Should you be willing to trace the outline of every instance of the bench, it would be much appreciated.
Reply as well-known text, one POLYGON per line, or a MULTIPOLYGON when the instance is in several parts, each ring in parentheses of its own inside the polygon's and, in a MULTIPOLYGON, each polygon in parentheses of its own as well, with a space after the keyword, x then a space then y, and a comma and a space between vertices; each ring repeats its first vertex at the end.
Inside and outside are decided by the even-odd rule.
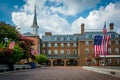
POLYGON ((9 67, 6 65, 0 65, 0 70, 3 70, 5 73, 7 69, 8 71, 9 67))
POLYGON ((30 65, 24 64, 15 64, 14 67, 15 70, 20 69, 30 69, 32 67, 30 65))
POLYGON ((22 68, 29 69, 32 67, 30 65, 26 64, 22 66, 24 67, 22 68))

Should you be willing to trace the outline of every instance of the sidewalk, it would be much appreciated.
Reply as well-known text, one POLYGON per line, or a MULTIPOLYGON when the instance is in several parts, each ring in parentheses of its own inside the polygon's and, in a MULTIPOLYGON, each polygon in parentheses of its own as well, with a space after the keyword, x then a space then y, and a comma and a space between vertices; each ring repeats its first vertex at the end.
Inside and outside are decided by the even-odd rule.
POLYGON ((84 69, 96 72, 109 75, 112 76, 119 78, 120 78, 120 67, 103 67, 89 66, 83 66, 82 69, 84 69))

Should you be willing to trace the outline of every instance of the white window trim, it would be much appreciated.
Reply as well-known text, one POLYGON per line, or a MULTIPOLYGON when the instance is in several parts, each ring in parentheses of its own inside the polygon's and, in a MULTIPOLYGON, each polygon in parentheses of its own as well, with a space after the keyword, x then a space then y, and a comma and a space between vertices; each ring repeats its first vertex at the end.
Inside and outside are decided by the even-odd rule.
POLYGON ((119 53, 119 49, 117 48, 115 48, 115 53, 118 54, 119 53))
POLYGON ((64 43, 61 43, 61 47, 64 47, 64 43))
POLYGON ((115 44, 118 45, 119 45, 119 44, 118 40, 115 40, 115 44))
POLYGON ((70 43, 67 43, 67 47, 70 47, 70 43))
POLYGON ((87 47, 85 50, 86 55, 87 54, 89 54, 89 49, 87 47))
POLYGON ((56 50, 54 50, 54 55, 58 55, 58 51, 56 50))
POLYGON ((51 50, 48 50, 48 55, 51 55, 51 50))
POLYGON ((60 53, 60 55, 64 55, 64 50, 61 50, 60 53))
POLYGON ((67 41, 70 41, 70 37, 67 37, 67 41))
POLYGON ((54 43, 54 47, 57 47, 59 45, 56 43, 54 43))
POLYGON ((48 47, 51 47, 51 43, 48 43, 48 47))
POLYGON ((77 43, 73 43, 73 47, 77 47, 77 43))
POLYGON ((70 50, 69 49, 66 51, 66 55, 70 55, 70 50))
POLYGON ((44 44, 43 42, 42 47, 45 47, 45 43, 44 44))
POLYGON ((85 41, 85 45, 89 45, 89 41, 85 41))

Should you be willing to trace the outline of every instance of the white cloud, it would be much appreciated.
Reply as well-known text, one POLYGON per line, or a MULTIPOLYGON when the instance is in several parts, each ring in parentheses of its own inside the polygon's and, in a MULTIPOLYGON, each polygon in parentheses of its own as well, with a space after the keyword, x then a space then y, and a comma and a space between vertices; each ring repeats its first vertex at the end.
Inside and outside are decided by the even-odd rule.
MULTIPOLYGON (((56 6, 52 6, 51 5, 50 10, 52 10, 52 12, 56 13, 57 12, 66 16, 70 16, 68 15, 72 16, 76 15, 76 14, 85 10, 88 9, 95 7, 95 6, 100 0, 95 1, 93 0, 89 0, 89 3, 88 0, 60 0, 60 1, 56 3, 60 4, 63 3, 63 6, 55 7, 56 6)), ((57 0, 53 0, 51 1, 55 1, 57 0)))
MULTIPOLYGON (((62 18, 56 14, 54 14, 54 15, 50 13, 48 9, 44 4, 45 4, 45 0, 37 0, 36 4, 37 6, 37 20, 39 27, 39 35, 41 35, 48 31, 51 31, 53 33, 58 34, 61 33, 59 34, 71 33, 69 32, 70 30, 70 25, 66 20, 65 18, 62 18)), ((31 26, 33 22, 33 16, 34 8, 34 4, 32 3, 35 3, 34 0, 27 0, 25 5, 22 7, 21 8, 19 12, 13 12, 12 15, 12 20, 14 24, 21 28, 21 33, 30 32, 32 32, 32 30, 31 26)))
POLYGON ((114 23, 114 30, 118 32, 119 34, 120 30, 120 26, 119 28, 120 24, 119 23, 120 19, 120 15, 119 17, 120 11, 119 12, 120 7, 120 3, 115 3, 117 4, 110 3, 110 4, 105 7, 104 9, 102 6, 99 10, 95 10, 91 11, 87 17, 88 18, 79 17, 79 19, 75 20, 72 24, 72 29, 75 33, 76 31, 79 32, 78 29, 79 27, 80 29, 80 24, 83 23, 85 23, 85 29, 102 29, 104 25, 105 20, 107 23, 107 29, 109 29, 109 23, 112 23, 110 22, 114 23))
POLYGON ((21 32, 23 33, 27 32, 32 31, 30 27, 32 24, 31 24, 33 16, 34 15, 29 15, 24 12, 13 12, 12 15, 12 20, 14 23, 14 25, 15 23, 17 27, 22 29, 19 31, 23 31, 21 32))
MULTIPOLYGON (((47 0, 36 0, 37 10, 37 19, 39 27, 39 35, 43 35, 46 32, 52 32, 54 34, 61 34, 78 33, 76 32, 80 33, 80 27, 81 23, 85 23, 85 28, 88 29, 102 29, 104 24, 104 21, 107 21, 107 27, 111 21, 112 22, 115 24, 115 30, 120 33, 120 27, 119 29, 120 23, 119 25, 120 18, 119 13, 120 15, 120 10, 119 12, 120 7, 120 3, 114 3, 116 4, 111 3, 104 8, 105 7, 100 7, 100 9, 99 10, 95 10, 91 11, 87 17, 85 18, 84 18, 81 16, 71 24, 72 23, 68 23, 68 21, 63 17, 57 15, 59 14, 53 14, 55 10, 52 11, 51 8, 53 7, 49 7, 45 5, 46 1, 47 0)), ((33 17, 34 7, 35 0, 26 0, 26 4, 21 7, 18 12, 13 12, 12 15, 12 20, 15 25, 21 28, 21 32, 23 33, 28 32, 32 32, 32 30, 31 26, 33 21, 33 17)), ((70 0, 71 1, 65 0, 64 1, 64 5, 66 5, 66 10, 65 7, 61 7, 61 12, 63 9, 63 14, 65 15, 70 14, 72 15, 77 13, 77 9, 81 9, 78 11, 83 11, 81 10, 88 8, 86 7, 91 7, 95 6, 96 2, 93 0, 90 1, 93 3, 87 3, 86 2, 88 0, 81 0, 82 2, 75 5, 75 3, 74 1, 70 0), (85 6, 81 6, 84 5, 82 4, 80 3, 84 3, 84 4, 85 6), (73 6, 71 2, 74 2, 73 4, 73 6), (72 6, 71 7, 69 6, 68 5, 68 4, 72 6), (72 9, 75 8, 75 11, 72 9)), ((59 4, 62 0, 57 0, 57 4, 59 4)), ((59 8, 53 8, 57 10, 59 8)), ((53 0, 51 1, 56 1, 54 0, 53 0)), ((59 9, 58 11, 60 11, 59 9)))

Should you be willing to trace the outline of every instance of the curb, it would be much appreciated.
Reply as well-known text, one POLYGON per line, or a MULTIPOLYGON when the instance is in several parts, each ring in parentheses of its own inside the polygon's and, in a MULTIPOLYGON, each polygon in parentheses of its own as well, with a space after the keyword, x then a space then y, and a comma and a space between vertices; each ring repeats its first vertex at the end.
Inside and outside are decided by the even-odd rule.
POLYGON ((109 75, 115 77, 120 78, 120 69, 107 69, 99 67, 93 67, 83 66, 82 69, 84 69, 96 72, 109 75))

